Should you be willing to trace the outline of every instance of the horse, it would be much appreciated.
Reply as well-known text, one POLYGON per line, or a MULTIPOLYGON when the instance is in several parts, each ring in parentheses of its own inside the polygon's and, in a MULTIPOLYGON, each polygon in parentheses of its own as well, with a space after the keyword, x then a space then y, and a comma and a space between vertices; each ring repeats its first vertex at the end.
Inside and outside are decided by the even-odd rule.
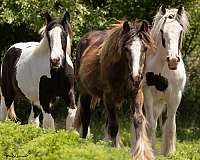
POLYGON ((189 24, 186 11, 182 5, 177 9, 173 8, 171 9, 167 9, 162 5, 159 10, 154 19, 153 26, 151 30, 151 35, 154 40, 156 44, 156 49, 153 51, 149 50, 148 52, 152 52, 146 58, 146 64, 145 68, 146 78, 144 86, 144 100, 146 115, 148 123, 148 135, 151 141, 153 147, 155 150, 155 139, 156 135, 157 121, 159 117, 163 111, 167 110, 167 114, 165 123, 163 129, 162 141, 161 150, 161 154, 165 155, 169 155, 175 152, 176 138, 176 114, 178 107, 180 103, 186 81, 186 73, 180 50, 182 44, 183 34, 185 34, 188 29, 189 24))
POLYGON ((79 94, 79 102, 78 109, 74 123, 74 127, 79 131, 82 138, 86 138, 88 131, 88 127, 90 122, 91 110, 90 106, 94 97, 101 98, 105 107, 107 114, 108 124, 107 131, 112 142, 112 147, 119 147, 119 143, 116 137, 119 131, 118 120, 116 110, 117 109, 116 104, 127 98, 131 103, 130 107, 132 112, 131 116, 133 121, 133 130, 135 134, 135 139, 132 144, 133 144, 132 152, 133 158, 137 160, 142 159, 153 159, 153 155, 146 133, 146 122, 142 110, 143 104, 142 79, 147 48, 153 47, 153 42, 149 34, 148 24, 146 21, 138 22, 130 22, 126 21, 114 25, 114 27, 109 30, 89 32, 81 38, 76 50, 76 78, 78 82, 79 94), (76 119, 80 120, 80 125, 77 125, 76 119))
POLYGON ((42 111, 43 117, 43 128, 54 128, 54 120, 52 116, 52 104, 58 99, 62 99, 65 103, 65 104, 71 108, 76 108, 75 102, 74 87, 74 69, 73 64, 70 58, 71 50, 72 31, 70 23, 70 14, 66 11, 63 17, 52 17, 47 11, 43 14, 46 24, 41 30, 42 38, 40 42, 33 42, 17 43, 11 46, 7 51, 3 60, 1 68, 1 96, 0 117, 0 121, 4 121, 13 102, 17 97, 22 97, 32 104, 34 114, 31 114, 32 122, 34 122, 38 125, 40 110, 42 111))

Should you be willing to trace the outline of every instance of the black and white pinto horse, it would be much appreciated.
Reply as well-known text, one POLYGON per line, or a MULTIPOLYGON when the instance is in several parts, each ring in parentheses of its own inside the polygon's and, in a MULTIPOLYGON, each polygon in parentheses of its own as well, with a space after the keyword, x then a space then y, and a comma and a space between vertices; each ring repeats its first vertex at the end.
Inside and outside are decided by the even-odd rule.
POLYGON ((146 60, 146 83, 144 89, 145 101, 145 109, 148 122, 149 126, 148 133, 149 137, 152 142, 153 148, 155 147, 155 140, 157 124, 158 117, 159 117, 165 108, 167 111, 167 115, 165 123, 163 129, 163 140, 161 149, 161 153, 165 155, 169 155, 175 151, 176 137, 176 112, 180 103, 182 95, 186 81, 186 74, 185 69, 180 50, 181 48, 183 35, 187 30, 189 25, 187 15, 185 11, 183 6, 181 6, 177 9, 167 9, 162 6, 159 11, 156 15, 154 19, 153 27, 151 31, 151 35, 155 42, 157 46, 156 50, 152 51, 155 54, 149 54, 146 60))
POLYGON ((1 68, 1 92, 0 121, 4 121, 6 118, 9 110, 15 98, 19 95, 25 97, 32 104, 33 110, 32 108, 33 113, 31 114, 32 118, 30 121, 37 123, 39 126, 39 119, 38 117, 40 113, 39 111, 42 110, 43 116, 43 128, 54 128, 54 120, 51 114, 52 112, 51 107, 54 101, 58 98, 64 100, 65 104, 72 108, 76 108, 75 104, 74 89, 74 70, 72 62, 70 58, 71 50, 71 44, 72 32, 70 24, 70 16, 68 12, 65 13, 63 17, 52 17, 46 12, 44 15, 47 24, 43 27, 41 32, 43 36, 42 40, 38 43, 39 42, 35 42, 19 43, 15 44, 9 48, 3 60, 1 68))

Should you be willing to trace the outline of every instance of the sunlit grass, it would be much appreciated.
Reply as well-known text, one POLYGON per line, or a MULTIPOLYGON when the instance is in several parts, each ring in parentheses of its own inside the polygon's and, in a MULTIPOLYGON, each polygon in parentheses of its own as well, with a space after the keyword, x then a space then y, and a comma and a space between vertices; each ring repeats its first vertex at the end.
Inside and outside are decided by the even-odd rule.
MULTIPOLYGON (((123 160, 130 159, 130 135, 129 131, 124 128, 121 131, 121 139, 123 143, 123 147, 119 149, 115 149, 111 148, 111 143, 100 140, 95 139, 93 134, 89 139, 85 140, 80 139, 76 132, 74 131, 65 132, 64 130, 59 130, 55 131, 51 130, 45 130, 40 128, 36 128, 30 125, 24 125, 16 124, 10 121, 5 122, 0 124, 0 159, 4 160, 5 159, 11 160, 14 159, 29 159, 40 160, 38 159, 66 160, 70 159, 71 160, 112 160, 114 159, 119 160, 123 160)), ((158 156, 158 160, 170 159, 175 160, 200 160, 200 139, 188 140, 181 140, 177 139, 177 149, 176 153, 172 156, 166 157, 158 156)), ((160 147, 160 138, 158 138, 157 146, 160 147)))

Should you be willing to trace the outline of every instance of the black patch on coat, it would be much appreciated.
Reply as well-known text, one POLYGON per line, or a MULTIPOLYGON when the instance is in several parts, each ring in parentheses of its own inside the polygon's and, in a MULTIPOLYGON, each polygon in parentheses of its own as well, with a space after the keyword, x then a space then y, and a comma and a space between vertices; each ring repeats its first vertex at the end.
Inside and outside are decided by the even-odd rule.
POLYGON ((168 79, 164 78, 166 77, 161 76, 161 74, 158 75, 153 73, 154 72, 147 72, 146 75, 146 81, 148 86, 153 86, 153 85, 155 86, 157 90, 161 91, 165 91, 167 89, 168 85, 168 79))
POLYGON ((1 82, 1 87, 3 97, 4 95, 6 107, 10 108, 11 105, 14 100, 15 97, 18 92, 19 94, 24 96, 20 89, 18 87, 16 79, 16 65, 21 55, 22 50, 19 48, 11 47, 7 52, 7 53, 4 58, 2 64, 1 82))
POLYGON ((40 106, 41 104, 43 108, 46 113, 51 113, 52 109, 50 107, 50 102, 57 97, 58 97, 64 100, 65 104, 68 105, 71 103, 73 104, 73 100, 75 103, 75 100, 71 99, 69 94, 74 90, 73 85, 74 87, 74 72, 73 68, 66 63, 65 66, 58 69, 51 69, 51 78, 46 77, 48 76, 42 76, 40 79, 39 90, 39 94, 40 106))

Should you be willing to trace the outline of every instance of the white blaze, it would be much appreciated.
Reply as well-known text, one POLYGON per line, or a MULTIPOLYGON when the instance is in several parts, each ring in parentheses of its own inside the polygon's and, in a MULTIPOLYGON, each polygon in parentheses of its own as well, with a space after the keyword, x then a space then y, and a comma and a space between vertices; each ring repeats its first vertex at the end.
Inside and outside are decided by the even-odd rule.
POLYGON ((176 58, 177 55, 178 57, 179 47, 179 41, 180 35, 182 28, 182 26, 176 21, 168 21, 170 22, 166 22, 166 23, 163 30, 164 31, 164 35, 163 35, 165 40, 167 52, 171 57, 176 58))
POLYGON ((60 58, 60 60, 62 59, 64 54, 63 52, 61 40, 61 35, 62 29, 60 27, 56 27, 54 28, 51 30, 50 30, 49 34, 51 41, 50 40, 51 54, 51 59, 55 59, 60 58))
POLYGON ((139 72, 140 64, 141 48, 141 43, 139 38, 138 38, 134 40, 131 45, 131 49, 132 63, 132 73, 134 77, 137 76, 138 76, 139 72))

